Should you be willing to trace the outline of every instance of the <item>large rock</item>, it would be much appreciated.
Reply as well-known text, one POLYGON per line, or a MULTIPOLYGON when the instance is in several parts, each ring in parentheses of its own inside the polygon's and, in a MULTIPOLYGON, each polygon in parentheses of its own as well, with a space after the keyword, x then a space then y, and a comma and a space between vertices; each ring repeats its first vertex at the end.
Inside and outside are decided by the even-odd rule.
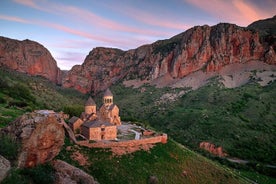
POLYGON ((15 70, 19 72, 26 73, 32 75, 37 75, 42 76, 46 78, 55 83, 60 84, 61 82, 61 71, 57 66, 56 62, 48 50, 40 44, 34 41, 26 40, 20 41, 3 37, 0 37, 0 67, 4 66, 10 69, 15 70))
POLYGON ((1 133, 10 136, 14 140, 21 145, 18 156, 18 165, 20 168, 27 167, 32 167, 37 165, 42 164, 51 160, 59 153, 64 143, 65 134, 62 123, 63 119, 63 114, 56 113, 52 111, 45 110, 41 110, 30 113, 27 113, 17 119, 13 122, 11 122, 9 126, 1 130, 1 133))
POLYGON ((221 146, 217 147, 213 144, 208 142, 201 142, 199 146, 200 148, 205 150, 212 154, 220 157, 224 157, 227 156, 227 153, 224 152, 222 147, 221 146))
POLYGON ((10 164, 9 160, 5 159, 4 157, 0 155, 0 184, 2 180, 6 177, 8 173, 11 168, 11 164, 10 164))
POLYGON ((133 50, 126 51, 110 48, 96 48, 92 50, 86 58, 83 64, 74 66, 64 77, 62 83, 64 87, 69 87, 74 88, 84 93, 92 91, 96 93, 105 89, 112 84, 122 79, 138 79, 151 81, 163 76, 170 76, 171 79, 182 78, 196 71, 201 70, 208 72, 218 71, 225 66, 236 63, 246 63, 250 61, 255 61, 264 62, 270 64, 276 64, 276 58, 275 49, 273 49, 273 43, 261 42, 257 31, 252 28, 243 28, 233 24, 221 23, 211 27, 206 25, 194 27, 186 31, 167 40, 158 41, 149 45, 145 45, 133 50))
POLYGON ((95 184, 99 183, 95 181, 94 178, 83 171, 63 161, 59 160, 56 160, 52 162, 52 164, 56 172, 55 173, 55 184, 76 184, 80 183, 85 184, 95 184))

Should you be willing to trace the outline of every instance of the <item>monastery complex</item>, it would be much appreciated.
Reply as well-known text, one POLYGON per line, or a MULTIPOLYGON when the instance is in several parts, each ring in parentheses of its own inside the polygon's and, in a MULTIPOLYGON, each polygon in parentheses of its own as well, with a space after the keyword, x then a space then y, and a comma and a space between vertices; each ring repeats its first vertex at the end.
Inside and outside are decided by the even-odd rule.
POLYGON ((117 136, 117 126, 121 125, 121 120, 119 114, 119 109, 117 105, 113 103, 113 95, 108 88, 103 95, 103 104, 97 112, 96 103, 90 96, 85 104, 84 111, 79 118, 74 116, 69 121, 69 125, 74 132, 75 133, 79 133, 83 135, 86 139, 91 140, 115 140, 117 136))
POLYGON ((167 134, 156 134, 156 132, 149 130, 147 130, 139 126, 130 124, 124 122, 122 125, 121 119, 119 115, 119 108, 113 101, 113 95, 108 88, 103 95, 103 103, 101 107, 97 111, 96 103, 90 96, 84 106, 84 112, 82 112, 80 117, 73 116, 69 121, 69 127, 73 130, 74 134, 85 138, 87 140, 79 141, 78 140, 77 144, 88 147, 107 148, 112 148, 113 152, 120 155, 120 154, 125 152, 128 153, 136 151, 145 148, 151 147, 150 145, 157 143, 167 143, 167 134), (92 140, 97 142, 92 143, 88 142, 92 140))

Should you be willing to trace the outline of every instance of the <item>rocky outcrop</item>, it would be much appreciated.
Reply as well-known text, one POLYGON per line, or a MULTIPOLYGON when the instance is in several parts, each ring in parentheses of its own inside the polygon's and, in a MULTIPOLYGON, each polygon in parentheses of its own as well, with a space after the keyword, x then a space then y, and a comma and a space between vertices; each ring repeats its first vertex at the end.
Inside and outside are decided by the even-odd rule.
POLYGON ((265 60, 270 64, 276 64, 275 54, 276 50, 276 16, 274 16, 274 17, 262 20, 256 21, 252 23, 248 26, 249 29, 256 30, 259 34, 261 39, 261 43, 265 45, 270 48, 266 52, 265 56, 265 60))
POLYGON ((150 45, 145 45, 133 50, 125 51, 109 48, 96 48, 92 50, 86 58, 83 64, 75 66, 67 73, 62 82, 63 86, 74 88, 84 93, 92 91, 96 93, 105 89, 114 83, 122 79, 128 80, 133 79, 138 79, 151 81, 158 78, 166 75, 171 77, 171 79, 182 78, 196 71, 202 70, 206 72, 212 72, 220 70, 224 66, 235 63, 245 63, 251 61, 258 61, 276 65, 275 50, 268 45, 260 41, 258 32, 254 30, 237 26, 233 24, 221 23, 211 27, 206 25, 204 26, 197 26, 186 31, 167 40, 158 41, 150 45))
POLYGON ((62 123, 60 123, 63 119, 63 114, 57 113, 47 110, 41 110, 30 113, 27 113, 17 119, 13 122, 11 122, 9 126, 2 129, 0 133, 10 137, 14 140, 20 145, 20 149, 18 152, 18 166, 21 168, 28 167, 32 167, 37 165, 42 164, 51 160, 59 153, 64 143, 65 134, 62 123))
POLYGON ((63 161, 59 160, 54 160, 56 161, 52 161, 53 168, 55 169, 55 184, 76 184, 80 183, 85 184, 95 184, 99 183, 95 181, 94 178, 83 171, 63 161))
POLYGON ((6 177, 8 173, 11 168, 11 162, 10 164, 9 160, 6 159, 0 155, 0 184, 2 180, 6 177))
POLYGON ((222 147, 221 146, 217 147, 213 144, 208 142, 201 142, 199 146, 200 148, 205 150, 209 152, 214 155, 221 157, 224 157, 228 155, 224 152, 222 147))
POLYGON ((42 76, 46 78, 55 83, 60 84, 61 82, 61 71, 57 66, 56 62, 48 50, 40 44, 34 41, 26 40, 20 41, 3 37, 0 37, 0 67, 6 67, 13 70, 35 76, 42 76))

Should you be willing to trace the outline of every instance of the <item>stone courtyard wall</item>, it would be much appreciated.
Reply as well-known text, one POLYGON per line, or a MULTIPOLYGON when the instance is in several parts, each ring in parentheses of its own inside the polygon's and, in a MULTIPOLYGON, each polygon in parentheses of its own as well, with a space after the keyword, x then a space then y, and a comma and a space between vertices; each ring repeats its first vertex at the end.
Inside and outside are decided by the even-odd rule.
POLYGON ((147 138, 143 138, 139 140, 130 140, 118 142, 110 142, 112 141, 107 142, 103 142, 89 143, 89 141, 79 141, 78 144, 84 146, 92 148, 104 148, 121 147, 130 147, 142 145, 147 144, 163 143, 163 144, 167 143, 167 134, 162 134, 156 136, 147 138))

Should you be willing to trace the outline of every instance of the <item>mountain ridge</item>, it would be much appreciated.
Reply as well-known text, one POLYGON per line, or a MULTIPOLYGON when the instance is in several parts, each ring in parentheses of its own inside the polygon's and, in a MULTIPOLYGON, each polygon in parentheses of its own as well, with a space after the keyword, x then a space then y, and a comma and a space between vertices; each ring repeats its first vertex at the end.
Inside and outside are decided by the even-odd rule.
POLYGON ((182 78, 200 70, 206 73, 220 71, 224 66, 237 63, 246 63, 250 61, 258 61, 272 65, 276 65, 276 48, 275 33, 272 31, 266 31, 267 35, 264 35, 259 28, 265 25, 266 29, 272 30, 276 17, 275 17, 254 22, 247 27, 241 27, 234 24, 222 23, 212 26, 205 25, 201 26, 196 26, 187 30, 168 39, 158 41, 125 51, 115 48, 111 48, 97 47, 91 50, 81 65, 75 65, 68 71, 64 72, 59 69, 54 59, 46 48, 36 42, 28 40, 21 41, 0 37, 0 65, 14 70, 32 75, 39 75, 44 77, 55 83, 68 88, 73 88, 83 93, 90 93, 95 94, 106 89, 115 83, 122 80, 126 81, 136 79, 150 83, 154 80, 167 76, 170 80, 182 78))
POLYGON ((74 66, 63 79, 62 83, 64 87, 69 87, 74 88, 84 93, 92 92, 96 93, 105 89, 114 83, 120 80, 140 79, 141 80, 151 81, 168 74, 172 79, 182 78, 194 72, 201 70, 208 72, 215 72, 227 65, 237 63, 245 63, 251 61, 260 61, 269 64, 276 65, 276 55, 273 46, 274 42, 261 42, 258 32, 251 28, 241 27, 234 24, 224 23, 220 23, 214 26, 196 26, 169 39, 157 41, 151 44, 143 45, 135 49, 124 51, 118 49, 98 47, 93 49, 85 59, 82 65, 74 66))

